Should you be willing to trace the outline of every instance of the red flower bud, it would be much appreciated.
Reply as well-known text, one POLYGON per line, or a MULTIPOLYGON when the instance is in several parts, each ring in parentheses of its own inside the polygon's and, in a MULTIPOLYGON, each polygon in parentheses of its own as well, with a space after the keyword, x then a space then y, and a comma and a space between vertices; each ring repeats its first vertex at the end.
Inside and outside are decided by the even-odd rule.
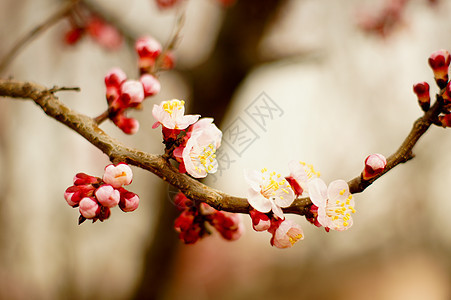
POLYGON ((362 173, 362 177, 364 180, 368 180, 382 173, 385 168, 387 163, 386 159, 383 155, 379 154, 372 154, 367 157, 365 161, 365 167, 362 173))
POLYGON ((421 107, 423 111, 427 111, 429 109, 430 105, 430 101, 429 84, 426 82, 421 82, 414 85, 413 88, 414 93, 416 94, 418 98, 418 102, 421 107))
POLYGON ((428 60, 430 66, 434 72, 434 76, 438 86, 441 88, 445 87, 448 81, 448 70, 451 60, 450 53, 446 50, 442 49, 434 52, 430 56, 428 60))
POLYGON ((451 127, 451 114, 447 114, 443 116, 439 116, 439 120, 442 124, 443 127, 451 127))

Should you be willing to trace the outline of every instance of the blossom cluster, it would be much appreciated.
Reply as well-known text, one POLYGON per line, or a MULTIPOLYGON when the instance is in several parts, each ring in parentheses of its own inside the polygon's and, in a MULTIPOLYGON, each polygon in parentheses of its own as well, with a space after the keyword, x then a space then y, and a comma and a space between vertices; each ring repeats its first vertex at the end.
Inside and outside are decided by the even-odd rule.
POLYGON ((70 18, 69 17, 71 28, 65 33, 64 40, 67 45, 74 45, 78 43, 83 36, 87 35, 104 48, 108 50, 117 50, 123 43, 123 39, 122 35, 116 27, 108 23, 99 16, 88 12, 84 12, 76 15, 71 13, 70 18))
MULTIPOLYGON (((155 75, 150 72, 155 65, 155 59, 160 55, 162 47, 160 43, 151 37, 144 37, 137 40, 135 44, 135 49, 138 56, 138 63, 141 75, 139 80, 128 79, 125 73, 119 68, 113 68, 107 73, 104 79, 106 90, 106 97, 108 105, 108 118, 126 134, 133 134, 137 132, 139 128, 139 124, 136 119, 127 117, 126 113, 129 108, 140 108, 143 101, 148 97, 156 95, 160 92, 161 86, 159 81, 155 75)), ((167 68, 173 67, 173 59, 169 57, 163 61, 163 66, 167 68)))
POLYGON ((110 209, 118 205, 123 212, 130 212, 136 210, 139 204, 139 197, 135 194, 122 187, 125 185, 129 185, 132 181, 133 176, 132 171, 128 165, 124 163, 115 165, 111 164, 106 167, 102 178, 96 177, 82 173, 76 174, 73 180, 74 185, 66 189, 64 196, 65 200, 70 206, 79 208, 80 215, 79 220, 79 225, 87 219, 91 219, 94 222, 98 220, 103 221, 110 216, 110 209))
POLYGON ((232 241, 240 238, 243 232, 244 228, 239 214, 230 213, 216 210, 204 202, 197 205, 192 201, 187 198, 184 194, 180 192, 174 198, 174 202, 181 213, 174 223, 174 228, 179 234, 179 238, 186 244, 192 244, 196 242, 200 239, 211 233, 207 225, 208 224, 219 232, 224 239, 232 241))
MULTIPOLYGON (((451 55, 447 50, 443 49, 434 52, 428 57, 428 62, 433 72, 435 81, 440 90, 438 100, 442 102, 443 110, 438 118, 439 124, 445 127, 451 127, 451 116, 450 112, 451 106, 451 83, 449 80, 449 68, 451 61, 451 55)), ((430 107, 430 85, 426 82, 420 82, 413 85, 413 91, 417 96, 418 102, 423 111, 427 112, 430 107)))
MULTIPOLYGON (((320 178, 320 173, 315 170, 312 165, 308 165, 304 162, 291 161, 289 165, 290 175, 285 177, 275 172, 271 172, 264 168, 260 171, 252 170, 246 170, 244 175, 248 184, 247 199, 253 209, 250 213, 254 230, 259 231, 267 231, 272 234, 270 244, 278 248, 290 248, 298 241, 304 239, 302 227, 290 220, 285 219, 282 208, 289 207, 297 197, 310 197, 312 203, 306 215, 307 220, 318 227, 324 227, 326 231, 332 230, 341 231, 349 229, 353 223, 352 214, 356 213, 354 200, 347 183, 343 180, 335 180, 328 185, 320 178)), ((385 157, 379 154, 374 154, 367 157, 365 161, 365 167, 362 173, 363 180, 368 180, 380 174, 385 169, 386 163, 385 157)))
POLYGON ((201 115, 184 115, 185 109, 183 100, 175 99, 161 102, 160 105, 154 105, 152 112, 156 121, 152 128, 156 128, 162 124, 163 142, 166 146, 166 152, 179 163, 179 171, 182 173, 187 173, 195 178, 204 178, 210 173, 215 173, 218 168, 218 163, 216 159, 216 150, 221 146, 222 133, 213 122, 213 118, 205 118, 199 119, 201 115))

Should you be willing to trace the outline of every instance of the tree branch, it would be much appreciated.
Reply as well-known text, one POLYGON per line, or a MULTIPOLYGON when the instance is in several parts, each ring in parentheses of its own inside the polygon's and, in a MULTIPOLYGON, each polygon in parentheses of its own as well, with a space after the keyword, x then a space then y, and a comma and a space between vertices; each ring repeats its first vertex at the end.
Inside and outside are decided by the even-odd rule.
MULTIPOLYGON (((113 163, 124 162, 148 170, 183 192, 188 197, 196 201, 205 202, 216 209, 236 213, 248 213, 250 208, 247 199, 233 196, 207 186, 185 174, 179 173, 177 168, 162 156, 144 152, 128 147, 106 134, 103 130, 99 128, 95 120, 85 115, 75 112, 66 106, 48 89, 37 84, 12 80, 0 79, 0 96, 6 97, 30 99, 40 106, 46 114, 72 129, 78 133, 108 156, 113 163)), ((441 112, 442 108, 440 101, 436 101, 429 111, 415 122, 411 131, 397 151, 387 159, 387 166, 383 173, 369 181, 365 181, 359 176, 348 182, 351 193, 358 193, 363 191, 378 178, 396 166, 413 158, 412 150, 419 139, 428 129, 441 112)), ((297 198, 290 207, 284 208, 284 212, 302 215, 307 214, 311 202, 309 198, 297 198)))

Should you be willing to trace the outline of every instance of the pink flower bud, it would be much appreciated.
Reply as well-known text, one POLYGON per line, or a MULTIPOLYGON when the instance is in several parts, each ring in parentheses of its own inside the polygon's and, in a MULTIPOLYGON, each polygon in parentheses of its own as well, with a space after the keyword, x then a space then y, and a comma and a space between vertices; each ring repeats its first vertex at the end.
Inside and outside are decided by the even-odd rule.
POLYGON ((144 95, 145 97, 152 96, 159 93, 161 88, 160 82, 158 80, 155 76, 149 74, 145 74, 141 76, 140 81, 142 84, 144 91, 144 95))
POLYGON ((100 178, 88 175, 89 174, 81 173, 77 173, 74 177, 73 181, 74 185, 81 185, 94 184, 99 182, 100 180, 100 178))
POLYGON ((429 64, 433 71, 435 79, 437 83, 440 88, 444 88, 448 81, 448 70, 451 60, 450 53, 446 50, 442 49, 434 52, 430 56, 428 60, 429 64))
POLYGON ((362 173, 362 177, 364 180, 368 180, 382 173, 385 168, 387 163, 386 159, 383 155, 379 154, 372 154, 367 157, 365 161, 365 167, 362 173))
POLYGON ((271 221, 269 217, 267 215, 256 210, 251 210, 250 213, 250 217, 251 215, 253 229, 256 231, 265 231, 269 229, 271 225, 271 221))
POLYGON ((78 206, 78 205, 82 198, 92 196, 95 189, 93 186, 89 185, 80 185, 76 186, 72 186, 66 189, 65 194, 64 192, 64 197, 66 201, 70 206, 74 207, 78 206))
POLYGON ((124 115, 123 111, 112 118, 112 120, 116 126, 118 126, 124 133, 129 134, 135 134, 139 129, 139 123, 136 119, 132 118, 128 118, 124 115))
POLYGON ((139 196, 134 193, 130 192, 123 188, 119 188, 120 195, 120 199, 119 206, 123 212, 129 212, 133 211, 137 209, 139 205, 139 196))
POLYGON ((79 206, 79 211, 81 215, 87 219, 90 219, 95 218, 98 213, 100 213, 100 207, 97 202, 94 198, 86 197, 80 201, 79 206))
POLYGON ((112 68, 107 74, 104 79, 105 83, 105 84, 107 87, 111 86, 120 87, 120 86, 127 78, 126 74, 119 68, 112 68))
POLYGON ((115 166, 115 165, 111 164, 106 167, 105 170, 103 177, 103 181, 108 184, 109 184, 115 188, 119 188, 123 185, 129 185, 132 181, 133 174, 131 169, 127 164, 123 163, 119 163, 119 164, 115 166))
POLYGON ((95 191, 95 195, 100 204, 105 207, 111 208, 117 205, 118 205, 120 199, 120 195, 119 191, 115 189, 110 185, 102 185, 95 191))
POLYGON ((281 249, 287 248, 291 248, 297 241, 304 239, 304 235, 301 226, 295 223, 290 220, 283 220, 274 232, 271 241, 271 245, 281 249))
POLYGON ((121 93, 120 97, 122 102, 124 106, 122 108, 139 106, 138 105, 144 100, 144 92, 143 85, 141 82, 133 80, 128 80, 121 85, 120 93, 121 93))
POLYGON ((169 51, 167 52, 165 52, 163 58, 161 66, 161 69, 166 70, 170 70, 174 68, 175 66, 175 58, 173 53, 169 51))
POLYGON ((427 111, 429 109, 430 105, 430 95, 429 90, 430 88, 428 83, 426 82, 421 82, 414 85, 413 88, 414 93, 416 94, 418 98, 418 102, 421 107, 423 111, 427 111))
POLYGON ((137 53, 140 58, 149 58, 156 59, 160 54, 162 50, 162 47, 160 43, 155 39, 149 36, 145 37, 142 37, 137 40, 135 44, 135 49, 137 53))

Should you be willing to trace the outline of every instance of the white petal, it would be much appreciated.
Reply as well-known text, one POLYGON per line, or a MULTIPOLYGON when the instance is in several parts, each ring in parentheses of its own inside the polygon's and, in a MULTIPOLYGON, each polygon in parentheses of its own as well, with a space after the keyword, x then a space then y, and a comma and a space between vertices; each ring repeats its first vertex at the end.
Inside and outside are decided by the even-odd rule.
POLYGON ((337 200, 341 201, 345 201, 348 197, 350 194, 348 184, 343 180, 335 180, 329 184, 327 191, 327 194, 329 199, 333 204, 337 200))
POLYGON ((259 172, 255 170, 244 170, 244 175, 245 179, 250 186, 254 191, 256 191, 260 192, 261 188, 260 186, 262 182, 261 177, 259 172))
POLYGON ((266 213, 270 211, 272 207, 272 204, 270 200, 266 198, 258 192, 251 188, 250 189, 249 187, 247 196, 248 195, 247 199, 250 205, 259 212, 266 213))
POLYGON ((313 204, 320 208, 325 208, 326 204, 327 196, 327 187, 325 183, 322 179, 318 178, 313 178, 308 184, 309 195, 311 200, 313 204))
POLYGON ((290 188, 292 187, 284 186, 286 187, 281 187, 276 191, 276 195, 273 197, 276 204, 281 207, 286 207, 290 206, 293 202, 295 198, 295 196, 294 191, 290 188))
POLYGON ((284 215, 282 210, 279 206, 272 202, 271 203, 271 208, 275 216, 276 215, 278 218, 283 219, 284 219, 284 215))

